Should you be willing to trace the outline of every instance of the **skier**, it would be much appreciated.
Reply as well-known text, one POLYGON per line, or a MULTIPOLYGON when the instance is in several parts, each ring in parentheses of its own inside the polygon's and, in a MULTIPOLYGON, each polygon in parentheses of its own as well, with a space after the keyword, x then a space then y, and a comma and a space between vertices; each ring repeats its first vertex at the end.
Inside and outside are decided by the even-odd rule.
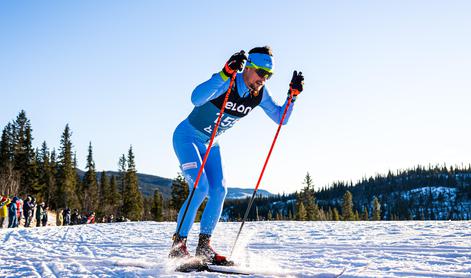
MULTIPOLYGON (((180 167, 190 187, 191 193, 209 141, 224 100, 226 92, 229 88, 229 80, 233 74, 237 74, 223 114, 217 134, 218 135, 230 128, 240 119, 248 114, 255 106, 260 106, 275 123, 279 124, 287 101, 281 107, 275 103, 265 83, 273 75, 274 65, 274 60, 271 48, 268 46, 252 48, 249 52, 248 58, 243 50, 232 55, 220 72, 213 74, 209 80, 197 86, 192 93, 191 99, 195 107, 188 117, 178 125, 173 135, 173 142, 174 150, 180 163, 180 167), (244 67, 246 61, 245 69, 240 72, 244 67)), ((185 202, 179 212, 177 222, 177 231, 174 235, 173 242, 169 257, 189 257, 190 255, 186 245, 187 237, 195 218, 198 208, 207 196, 208 200, 201 219, 199 241, 196 250, 196 256, 202 258, 204 262, 222 265, 233 264, 226 257, 221 255, 212 248, 210 244, 211 236, 221 215, 224 200, 227 192, 221 160, 220 144, 216 142, 212 147, 206 163, 183 223, 181 223, 188 199, 185 202)), ((294 71, 290 85, 294 92, 293 102, 303 88, 304 78, 301 72, 294 71)), ((286 124, 293 108, 292 104, 288 109, 284 124, 286 124)))

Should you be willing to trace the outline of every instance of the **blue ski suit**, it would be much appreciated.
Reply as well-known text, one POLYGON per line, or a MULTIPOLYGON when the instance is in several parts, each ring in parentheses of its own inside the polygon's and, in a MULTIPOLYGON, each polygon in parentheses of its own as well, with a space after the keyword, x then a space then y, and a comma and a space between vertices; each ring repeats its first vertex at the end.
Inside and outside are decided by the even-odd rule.
MULTIPOLYGON (((213 130, 222 106, 230 81, 222 71, 213 75, 209 80, 197 86, 192 93, 191 99, 195 107, 188 117, 179 124, 173 134, 173 146, 179 161, 182 172, 189 186, 190 194, 193 187, 213 130)), ((179 235, 183 237, 187 236, 193 223, 199 207, 205 198, 209 197, 201 219, 200 228, 200 234, 211 235, 221 215, 224 201, 227 191, 223 170, 220 147, 219 143, 215 141, 212 147, 203 171, 181 228, 179 235)), ((219 126, 217 136, 229 129, 240 119, 245 116, 256 106, 260 106, 275 123, 279 124, 287 102, 287 100, 282 107, 275 103, 265 85, 257 95, 251 94, 243 79, 243 73, 238 73, 219 126)), ((188 201, 188 197, 178 214, 177 225, 177 230, 188 201)), ((288 109, 283 125, 287 123, 293 108, 293 103, 288 109)))

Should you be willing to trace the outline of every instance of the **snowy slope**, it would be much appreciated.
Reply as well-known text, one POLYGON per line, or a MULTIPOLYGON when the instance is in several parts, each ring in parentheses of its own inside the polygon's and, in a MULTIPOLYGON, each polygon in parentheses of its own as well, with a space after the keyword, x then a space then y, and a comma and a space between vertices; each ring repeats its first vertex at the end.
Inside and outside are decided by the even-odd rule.
MULTIPOLYGON (((342 277, 471 277, 471 222, 441 222, 252 222, 245 225, 234 259, 267 275, 301 277, 333 277, 346 268, 342 277)), ((175 223, 134 222, 60 227, 5 229, 0 230, 0 277, 172 277, 189 275, 173 272, 173 263, 166 258, 175 223)), ((229 253, 240 223, 220 223, 215 231, 213 243, 214 247, 224 253, 229 253)), ((189 241, 190 249, 194 251, 198 225, 194 225, 189 241)), ((217 277, 215 273, 198 273, 189 276, 217 277)))

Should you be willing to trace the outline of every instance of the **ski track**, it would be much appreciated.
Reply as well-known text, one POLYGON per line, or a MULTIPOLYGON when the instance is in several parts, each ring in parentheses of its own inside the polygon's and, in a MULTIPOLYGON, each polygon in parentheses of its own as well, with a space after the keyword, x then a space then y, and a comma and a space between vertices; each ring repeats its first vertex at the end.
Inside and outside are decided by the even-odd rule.
MULTIPOLYGON (((388 277, 471 277, 471 221, 453 222, 410 222, 247 222, 232 259, 258 273, 255 277, 388 277)), ((0 230, 3 244, 0 254, 0 277, 206 277, 227 277, 228 275, 213 273, 198 273, 186 274, 174 272, 175 264, 167 258, 175 223, 133 222, 122 223, 53 227, 6 229, 0 230)), ((213 236, 213 246, 225 254, 230 253, 240 223, 220 223, 213 236)), ((189 236, 189 250, 194 253, 199 225, 195 224, 189 236)))

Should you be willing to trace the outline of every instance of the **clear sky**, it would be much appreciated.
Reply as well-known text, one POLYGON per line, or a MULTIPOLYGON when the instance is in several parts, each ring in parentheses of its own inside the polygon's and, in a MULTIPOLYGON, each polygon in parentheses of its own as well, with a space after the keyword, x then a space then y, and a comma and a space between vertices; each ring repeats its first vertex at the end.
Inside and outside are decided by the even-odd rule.
MULTIPOLYGON (((44 141, 57 149, 64 126, 69 123, 80 169, 85 167, 88 143, 92 142, 97 170, 116 170, 119 156, 133 146, 139 172, 174 178, 179 170, 171 141, 173 130, 192 110, 190 95, 194 87, 221 69, 228 57, 236 51, 266 45, 273 47, 276 63, 276 73, 267 83, 275 99, 284 102, 293 69, 301 70, 305 76, 305 90, 299 98, 289 124, 283 127, 260 188, 275 192, 292 192, 301 188, 304 175, 309 171, 318 187, 340 180, 358 181, 363 177, 420 164, 467 164, 471 162, 471 1, 125 1, 1 1, 0 6, 0 125, 1 129, 23 109, 31 120, 35 147, 44 141)), ((277 127, 260 109, 256 109, 220 138, 228 186, 254 188, 277 127)))

